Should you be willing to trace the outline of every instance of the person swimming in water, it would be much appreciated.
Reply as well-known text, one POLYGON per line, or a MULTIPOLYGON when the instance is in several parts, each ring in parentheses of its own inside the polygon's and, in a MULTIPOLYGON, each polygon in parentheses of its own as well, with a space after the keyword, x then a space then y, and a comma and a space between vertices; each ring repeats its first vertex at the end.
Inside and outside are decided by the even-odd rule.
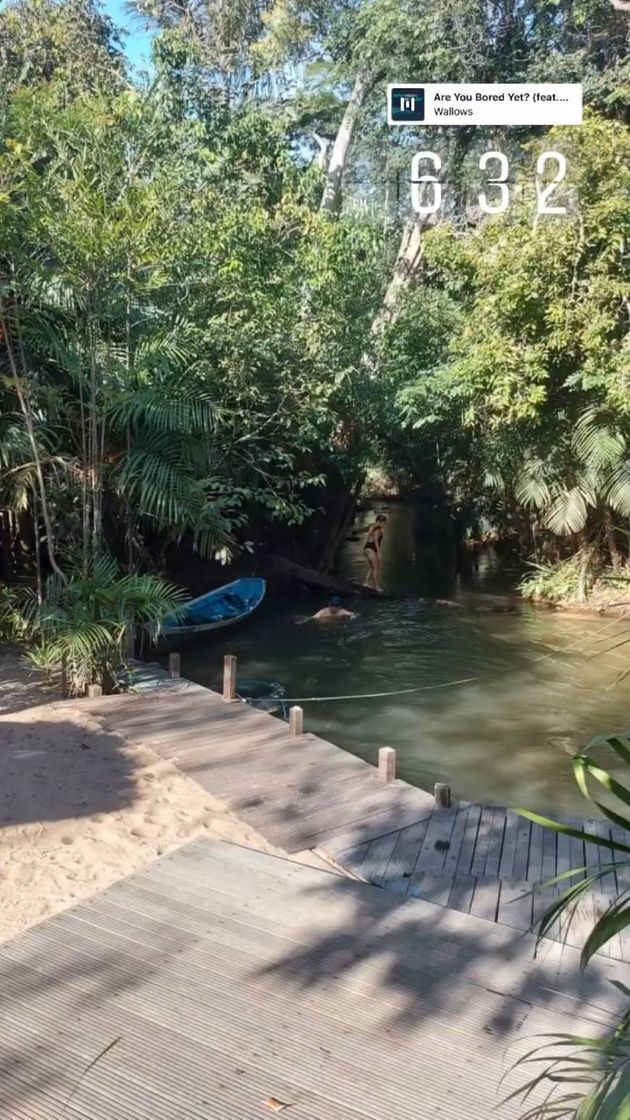
POLYGON ((336 595, 332 595, 327 606, 318 611, 312 618, 318 621, 327 621, 341 619, 352 619, 356 617, 355 613, 347 610, 341 606, 341 601, 340 597, 336 595))
POLYGON ((388 519, 380 513, 373 523, 369 524, 367 537, 364 547, 364 552, 368 565, 365 586, 382 593, 380 582, 381 549, 383 537, 383 526, 388 519))

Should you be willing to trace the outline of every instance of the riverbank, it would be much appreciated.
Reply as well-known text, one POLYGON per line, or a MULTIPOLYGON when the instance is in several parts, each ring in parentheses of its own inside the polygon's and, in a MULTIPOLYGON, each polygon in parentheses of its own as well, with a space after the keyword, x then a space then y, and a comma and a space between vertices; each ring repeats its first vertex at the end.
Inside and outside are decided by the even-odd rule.
POLYGON ((24 667, 17 652, 4 647, 0 659, 0 942, 144 867, 196 837, 211 836, 272 853, 275 849, 227 809, 226 805, 180 771, 173 762, 160 758, 150 745, 134 746, 115 733, 108 733, 85 711, 85 700, 59 702, 54 691, 24 667))
POLYGON ((538 611, 557 613, 568 616, 588 618, 602 618, 621 619, 630 612, 630 600, 621 599, 619 590, 611 594, 609 589, 605 589, 600 593, 594 593, 583 603, 571 598, 553 600, 542 597, 527 598, 517 591, 503 594, 487 592, 466 592, 459 600, 439 599, 421 599, 426 604, 432 606, 466 609, 475 613, 499 614, 504 613, 517 613, 530 606, 538 611))
POLYGON ((553 596, 542 593, 525 600, 542 609, 556 610, 589 617, 622 617, 630 611, 630 595, 628 590, 630 583, 620 578, 615 579, 612 572, 608 579, 598 579, 589 590, 584 602, 580 601, 575 594, 553 596))

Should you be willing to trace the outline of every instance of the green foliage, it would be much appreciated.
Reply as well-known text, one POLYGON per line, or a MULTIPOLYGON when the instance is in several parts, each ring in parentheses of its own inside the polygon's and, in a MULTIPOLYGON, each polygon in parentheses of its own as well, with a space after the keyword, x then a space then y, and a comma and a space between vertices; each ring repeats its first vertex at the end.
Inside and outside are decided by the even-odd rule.
MULTIPOLYGON (((55 90, 17 97, 5 122, 5 151, 0 156, 0 183, 4 185, 2 249, 12 268, 11 289, 20 293, 20 307, 7 309, 12 331, 22 336, 27 362, 23 373, 32 401, 32 421, 42 458, 51 514, 68 505, 56 496, 75 486, 76 512, 100 534, 103 508, 108 507, 108 536, 140 549, 143 536, 158 534, 162 545, 188 537, 203 554, 233 555, 249 515, 299 523, 309 512, 299 494, 322 476, 314 454, 335 428, 335 405, 350 393, 348 367, 359 360, 357 341, 348 329, 361 299, 368 320, 374 302, 359 268, 353 289, 343 263, 364 244, 375 259, 379 248, 370 232, 350 225, 347 246, 325 242, 299 197, 299 180, 277 127, 265 116, 246 110, 236 115, 214 151, 207 148, 195 122, 178 129, 168 150, 156 150, 156 129, 165 128, 157 95, 142 99, 138 93, 61 105, 55 90), (308 321, 301 313, 305 270, 313 277, 313 304, 308 321), (34 171, 34 162, 44 146, 47 159, 34 171), (326 335, 318 338, 317 321, 326 323, 326 335), (313 252, 311 238, 318 240, 322 255, 313 252), (325 282, 318 280, 327 254, 325 282)), ((9 393, 2 422, 12 427, 5 486, 29 483, 25 457, 32 458, 18 404, 9 393)), ((68 524, 59 525, 61 540, 68 539, 68 524)))
POLYGON ((82 695, 89 683, 98 682, 110 688, 117 687, 116 675, 124 664, 123 645, 126 631, 142 625, 154 636, 158 634, 161 622, 169 613, 177 618, 184 597, 181 591, 155 576, 144 574, 121 575, 114 560, 103 555, 85 577, 79 567, 69 568, 65 580, 53 575, 47 580, 42 602, 31 590, 4 592, 0 607, 0 632, 4 638, 29 644, 28 659, 37 668, 63 668, 70 694, 82 695))
MULTIPOLYGON (((534 1090, 545 1089, 543 1103, 527 1109, 521 1120, 621 1120, 630 1110, 630 1014, 629 1010, 606 1035, 587 1037, 564 1035, 551 1036, 535 1047, 517 1063, 517 1068, 527 1065, 535 1070, 531 1078, 510 1095, 526 1102, 534 1090)), ((573 760, 574 773, 581 791, 615 827, 630 831, 630 784, 616 775, 630 767, 630 739, 625 733, 597 736, 573 760), (615 773, 605 766, 606 756, 611 758, 615 773)), ((623 874, 630 866, 630 845, 622 841, 580 831, 569 825, 547 819, 525 810, 518 810, 522 815, 557 832, 596 845, 600 851, 600 866, 597 871, 569 885, 547 909, 540 920, 537 932, 539 939, 545 936, 562 915, 569 931, 572 917, 580 901, 604 879, 609 892, 615 871, 623 874)), ((598 951, 630 926, 630 892, 624 887, 596 921, 580 953, 583 969, 598 951)), ((541 886, 561 886, 585 872, 586 868, 576 868, 557 876, 541 886)), ((630 989, 615 981, 624 996, 630 997, 630 989)))
POLYGON ((592 550, 584 549, 564 560, 546 564, 531 563, 532 571, 525 576, 519 587, 524 598, 535 601, 544 601, 552 603, 569 603, 573 601, 585 602, 597 576, 597 559, 592 550))
POLYGON ((549 1035, 542 1043, 531 1049, 517 1067, 528 1066, 528 1071, 534 1070, 526 1083, 506 1101, 515 1097, 525 1100, 537 1090, 544 1092, 546 1099, 545 1104, 528 1107, 520 1116, 520 1120, 625 1120, 630 1102, 630 1015, 628 1015, 606 1036, 549 1035))
POLYGON ((47 83, 53 80, 62 84, 67 93, 73 94, 90 90, 120 88, 124 82, 125 64, 119 36, 112 23, 95 0, 11 0, 0 10, 0 88, 47 83))
POLYGON ((620 114, 626 23, 605 0, 550 6, 433 0, 425 5, 389 0, 173 5, 148 0, 135 6, 156 32, 155 78, 150 88, 128 84, 112 25, 86 0, 18 0, 0 14, 0 37, 9 85, 0 120, 0 285, 8 349, 0 348, 3 502, 36 520, 46 563, 64 565, 79 539, 84 572, 108 548, 130 567, 159 564, 167 546, 195 547, 207 557, 233 558, 247 535, 306 524, 332 478, 354 490, 366 467, 382 465, 414 483, 441 488, 454 508, 525 526, 541 538, 582 533, 599 551, 614 546, 610 521, 623 527, 630 513, 626 442, 628 339, 628 131, 620 114), (555 79, 561 57, 564 77, 583 79, 591 111, 582 129, 515 132, 504 139, 516 180, 507 214, 481 220, 475 208, 479 153, 490 144, 484 132, 433 130, 431 140, 445 160, 449 216, 422 235, 421 266, 402 282, 389 323, 376 331, 407 216, 409 138, 383 125, 382 94, 386 78, 419 71, 444 79, 555 79), (334 221, 319 213, 323 171, 308 163, 314 140, 332 140, 358 72, 370 78, 344 171, 344 206, 334 221), (535 219, 535 165, 540 152, 555 146, 567 154, 566 219, 535 219))
POLYGON ((472 234, 463 234, 456 224, 429 231, 424 238, 425 271, 421 288, 409 296, 423 331, 423 310, 437 341, 430 371, 423 356, 414 375, 412 362, 425 343, 406 336, 408 311, 403 310, 387 348, 386 363, 407 364, 397 399, 406 425, 440 444, 442 463, 456 449, 448 473, 463 484, 479 509, 493 491, 495 506, 503 502, 535 525, 539 537, 582 534, 601 551, 614 547, 610 524, 624 525, 630 514, 630 483, 627 427, 630 323, 626 297, 630 276, 626 247, 630 230, 624 198, 630 193, 630 138, 626 127, 591 114, 580 129, 552 132, 526 149, 507 213, 481 222, 472 234), (569 213, 562 220, 535 216, 535 164, 540 150, 557 147, 567 156, 568 176, 563 196, 569 213), (442 322, 434 320, 439 306, 442 322))

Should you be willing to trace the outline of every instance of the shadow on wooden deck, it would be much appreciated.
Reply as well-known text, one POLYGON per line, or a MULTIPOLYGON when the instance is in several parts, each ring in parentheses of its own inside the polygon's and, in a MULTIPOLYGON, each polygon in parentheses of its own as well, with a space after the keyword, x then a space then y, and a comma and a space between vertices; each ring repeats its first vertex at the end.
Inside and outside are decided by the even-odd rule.
MULTIPOLYGON (((103 1120, 134 1114, 134 1120, 235 1119, 266 1114, 265 1099, 288 1102, 295 1120, 401 1120, 438 1114, 446 1120, 487 1120, 500 1093, 500 1077, 519 1045, 529 1047, 538 1032, 581 1030, 592 1035, 607 1028, 623 1000, 612 984, 624 966, 601 959, 580 977, 575 952, 550 943, 534 962, 532 938, 469 916, 421 902, 409 903, 393 894, 246 849, 204 841, 195 842, 92 899, 0 947, 4 1015, 0 1033, 0 1101, 7 1115, 27 1120, 68 1115, 103 1120)), ((515 1103, 500 1114, 512 1120, 520 1113, 515 1103)))

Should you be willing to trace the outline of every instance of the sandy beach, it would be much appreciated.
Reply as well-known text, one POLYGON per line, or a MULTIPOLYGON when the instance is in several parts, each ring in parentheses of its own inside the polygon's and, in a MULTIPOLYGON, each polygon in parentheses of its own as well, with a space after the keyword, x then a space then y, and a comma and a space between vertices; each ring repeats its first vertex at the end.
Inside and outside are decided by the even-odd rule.
POLYGON ((161 855, 200 835, 213 836, 268 851, 274 850, 197 784, 149 749, 132 747, 120 737, 106 732, 81 706, 82 701, 60 701, 23 667, 14 651, 4 651, 0 657, 0 940, 4 940, 148 864, 161 855))

